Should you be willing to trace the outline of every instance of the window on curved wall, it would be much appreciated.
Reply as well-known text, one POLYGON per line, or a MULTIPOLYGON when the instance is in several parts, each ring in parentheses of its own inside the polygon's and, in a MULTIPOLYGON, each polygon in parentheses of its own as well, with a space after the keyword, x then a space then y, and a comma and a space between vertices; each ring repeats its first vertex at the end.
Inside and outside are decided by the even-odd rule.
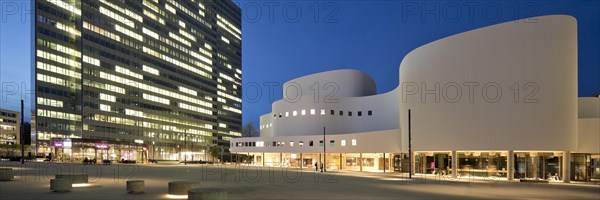
POLYGON ((330 140, 329 145, 331 146, 335 146, 335 140, 330 140))
POLYGON ((372 116, 372 111, 370 109, 368 112, 368 116, 372 116))
POLYGON ((352 116, 352 112, 350 110, 348 113, 348 116, 352 116))
POLYGON ((330 115, 335 115, 335 111, 334 110, 330 110, 330 115))
POLYGON ((319 140, 319 146, 323 146, 324 145, 324 141, 323 140, 319 140))
POLYGON ((289 112, 285 112, 285 117, 288 117, 289 116, 289 112))
POLYGON ((282 118, 282 113, 279 113, 279 118, 282 118))
POLYGON ((356 139, 352 139, 352 146, 356 146, 357 144, 357 143, 356 139))
POLYGON ((344 111, 343 113, 343 111, 339 111, 339 115, 342 116, 343 116, 344 111))
POLYGON ((346 146, 346 140, 341 140, 341 143, 340 141, 341 146, 346 146))
POLYGON ((312 140, 310 141, 309 142, 309 146, 313 146, 314 144, 312 140))
POLYGON ((325 109, 321 109, 321 115, 325 115, 325 109))
POLYGON ((362 116, 362 111, 358 111, 357 114, 358 116, 362 116))
POLYGON ((315 111, 316 113, 315 109, 311 109, 310 112, 311 115, 315 115, 315 111))
POLYGON ((298 112, 297 114, 297 111, 294 110, 293 112, 293 116, 297 116, 298 112))
POLYGON ((302 142, 304 141, 299 141, 298 144, 298 146, 302 147, 304 143, 302 142))
POLYGON ((306 110, 301 110, 301 115, 306 115, 306 110))

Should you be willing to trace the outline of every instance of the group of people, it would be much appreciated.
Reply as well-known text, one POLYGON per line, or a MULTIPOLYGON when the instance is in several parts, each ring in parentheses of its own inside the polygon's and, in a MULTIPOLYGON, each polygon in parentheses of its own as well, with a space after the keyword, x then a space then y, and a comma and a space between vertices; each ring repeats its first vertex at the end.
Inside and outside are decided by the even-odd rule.
POLYGON ((315 171, 318 172, 319 172, 319 168, 321 173, 322 172, 324 171, 324 165, 321 161, 320 165, 320 169, 319 166, 319 162, 315 162, 314 167, 315 165, 315 171))

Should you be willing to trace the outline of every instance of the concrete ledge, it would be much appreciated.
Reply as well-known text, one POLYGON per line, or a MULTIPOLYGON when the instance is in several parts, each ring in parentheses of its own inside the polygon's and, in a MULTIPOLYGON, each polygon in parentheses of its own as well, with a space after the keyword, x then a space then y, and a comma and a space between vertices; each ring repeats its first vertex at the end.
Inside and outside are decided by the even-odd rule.
POLYGON ((12 168, 9 168, 3 167, 1 168, 0 169, 0 181, 12 181, 10 180, 14 179, 14 172, 12 168))
POLYGON ((198 188, 200 187, 200 182, 196 181, 172 181, 168 183, 168 194, 173 195, 186 195, 188 194, 188 190, 198 188))
POLYGON ((228 198, 228 194, 226 190, 225 189, 217 188, 199 188, 195 189, 192 189, 188 191, 188 200, 227 200, 228 198))
POLYGON ((126 188, 127 192, 132 193, 143 193, 145 188, 145 181, 143 180, 127 180, 126 183, 126 188))
POLYGON ((70 181, 65 179, 51 179, 50 182, 50 190, 57 192, 67 192, 71 190, 72 189, 72 185, 70 181))
POLYGON ((88 174, 82 173, 59 173, 61 174, 56 174, 55 177, 57 179, 64 179, 70 181, 71 184, 86 183, 88 183, 88 174))

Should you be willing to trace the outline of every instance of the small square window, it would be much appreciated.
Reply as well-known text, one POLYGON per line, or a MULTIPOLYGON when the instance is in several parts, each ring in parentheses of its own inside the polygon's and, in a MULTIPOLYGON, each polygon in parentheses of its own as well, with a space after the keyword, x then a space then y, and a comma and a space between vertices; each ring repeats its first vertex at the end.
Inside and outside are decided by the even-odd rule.
POLYGON ((315 115, 315 111, 316 113, 315 109, 311 109, 310 112, 311 115, 315 115))
POLYGON ((360 116, 362 116, 362 111, 358 111, 357 115, 360 116))
POLYGON ((294 146, 294 142, 290 141, 289 144, 289 146, 293 147, 294 146))
POLYGON ((348 116, 352 116, 352 112, 350 110, 348 113, 348 116))
POLYGON ((309 141, 309 146, 313 146, 313 141, 309 141))
POLYGON ((330 110, 330 114, 333 115, 335 114, 335 111, 334 110, 330 110))
POLYGON ((289 117, 289 112, 285 112, 285 117, 289 117))
POLYGON ((279 118, 282 118, 282 114, 280 112, 279 114, 279 118))
POLYGON ((321 109, 321 115, 325 115, 326 113, 324 109, 321 109))
POLYGON ((320 146, 323 146, 324 145, 324 141, 322 140, 320 140, 319 143, 320 146))
POLYGON ((330 140, 330 144, 329 142, 330 146, 335 146, 335 140, 330 140))
POLYGON ((357 144, 357 143, 356 139, 352 139, 352 146, 356 146, 357 144))
POLYGON ((303 146, 303 141, 299 141, 298 145, 301 147, 303 146))
POLYGON ((341 140, 341 146, 346 146, 346 140, 341 140))
POLYGON ((343 113, 343 111, 339 111, 339 115, 342 116, 343 116, 344 111, 343 113))
POLYGON ((370 109, 368 112, 369 117, 370 116, 372 116, 372 111, 370 109))
POLYGON ((301 110, 301 115, 306 115, 306 110, 301 110))
POLYGON ((277 114, 276 115, 275 113, 274 118, 277 118, 277 114))
POLYGON ((297 111, 293 111, 293 116, 297 116, 298 112, 297 114, 297 111))

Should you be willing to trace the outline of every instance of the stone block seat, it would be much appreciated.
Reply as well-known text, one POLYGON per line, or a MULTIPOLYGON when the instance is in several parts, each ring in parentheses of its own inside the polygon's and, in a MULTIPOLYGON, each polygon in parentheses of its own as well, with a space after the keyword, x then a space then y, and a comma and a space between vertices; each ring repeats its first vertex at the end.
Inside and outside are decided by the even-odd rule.
POLYGON ((186 195, 188 194, 188 190, 198 188, 200 187, 200 182, 196 181, 172 181, 168 183, 168 194, 173 195, 186 195))
POLYGON ((0 168, 0 181, 12 181, 10 180, 14 179, 14 172, 12 168, 11 168, 4 167, 0 168))
POLYGON ((217 188, 198 188, 194 189, 190 189, 188 192, 188 200, 227 200, 228 198, 228 194, 226 190, 225 189, 217 188))
POLYGON ((70 181, 71 184, 88 183, 88 174, 82 173, 59 173, 55 175, 56 180, 57 179, 64 179, 70 181))
POLYGON ((143 180, 127 180, 126 183, 126 188, 127 192, 132 193, 143 193, 145 188, 145 181, 143 180))
POLYGON ((72 185, 70 181, 66 179, 51 179, 50 182, 50 190, 57 192, 67 192, 71 190, 72 189, 72 185))

